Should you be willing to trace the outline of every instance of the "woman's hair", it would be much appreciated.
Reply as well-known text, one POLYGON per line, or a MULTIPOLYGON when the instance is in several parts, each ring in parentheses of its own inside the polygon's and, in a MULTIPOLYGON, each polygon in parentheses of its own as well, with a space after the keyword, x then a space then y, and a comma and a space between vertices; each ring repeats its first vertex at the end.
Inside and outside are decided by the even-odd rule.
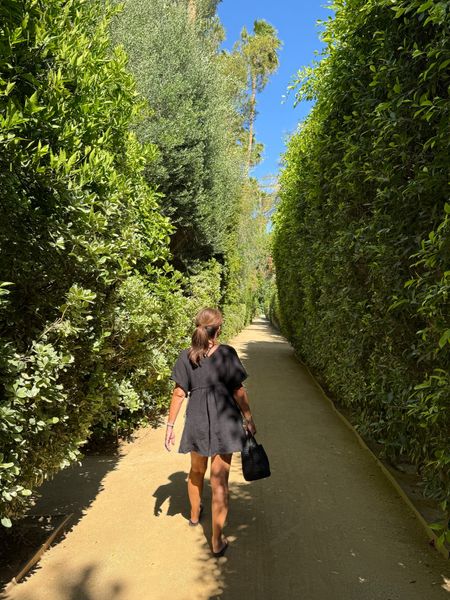
POLYGON ((209 340, 215 337, 216 334, 223 321, 221 310, 210 308, 204 308, 197 313, 195 320, 196 328, 192 335, 192 343, 188 353, 189 360, 194 364, 198 365, 201 359, 207 351, 209 347, 209 340))

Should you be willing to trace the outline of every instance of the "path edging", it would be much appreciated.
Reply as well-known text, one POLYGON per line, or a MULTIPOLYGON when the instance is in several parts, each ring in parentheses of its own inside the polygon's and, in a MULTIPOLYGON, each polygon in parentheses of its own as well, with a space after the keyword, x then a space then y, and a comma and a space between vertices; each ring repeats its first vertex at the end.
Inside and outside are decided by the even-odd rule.
POLYGON ((450 558, 450 553, 448 549, 437 544, 438 537, 418 510, 392 474, 375 454, 368 446, 362 437, 347 418, 339 411, 333 401, 327 394, 309 368, 299 356, 294 351, 294 356, 307 371, 322 395, 343 423, 352 431, 361 447, 368 452, 386 477, 407 506, 413 513, 430 539, 433 543, 435 549, 447 560, 450 558))
POLYGON ((40 546, 37 550, 21 569, 18 574, 11 579, 4 587, 3 593, 7 594, 30 572, 32 568, 36 566, 44 554, 55 540, 64 533, 66 527, 75 515, 72 513, 65 516, 59 524, 49 535, 40 546))

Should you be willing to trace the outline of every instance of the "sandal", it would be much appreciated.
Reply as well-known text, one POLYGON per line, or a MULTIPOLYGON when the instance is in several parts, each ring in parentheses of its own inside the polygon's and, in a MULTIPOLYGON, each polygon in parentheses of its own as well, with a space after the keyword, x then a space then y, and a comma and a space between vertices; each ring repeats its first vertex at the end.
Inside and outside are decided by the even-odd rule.
POLYGON ((189 526, 194 527, 194 526, 198 526, 203 512, 203 505, 200 505, 199 517, 197 521, 195 521, 195 522, 190 519, 189 520, 189 526))
POLYGON ((228 545, 228 540, 225 540, 225 542, 222 548, 217 552, 212 551, 213 556, 216 558, 218 558, 224 556, 229 544, 228 545))

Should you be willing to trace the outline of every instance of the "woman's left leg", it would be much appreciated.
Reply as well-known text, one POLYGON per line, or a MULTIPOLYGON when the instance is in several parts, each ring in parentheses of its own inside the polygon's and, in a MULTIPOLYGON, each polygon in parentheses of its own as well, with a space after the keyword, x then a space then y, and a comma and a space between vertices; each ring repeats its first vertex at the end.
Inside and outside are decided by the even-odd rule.
POLYGON ((191 521, 195 523, 199 518, 200 508, 205 474, 207 467, 208 457, 203 456, 193 451, 191 453, 191 467, 188 479, 188 493, 191 506, 191 521))
POLYGON ((214 455, 211 460, 211 471, 212 505, 212 548, 213 552, 218 552, 223 546, 226 541, 222 534, 228 511, 228 500, 229 496, 228 489, 228 483, 232 454, 224 454, 222 455, 214 455))

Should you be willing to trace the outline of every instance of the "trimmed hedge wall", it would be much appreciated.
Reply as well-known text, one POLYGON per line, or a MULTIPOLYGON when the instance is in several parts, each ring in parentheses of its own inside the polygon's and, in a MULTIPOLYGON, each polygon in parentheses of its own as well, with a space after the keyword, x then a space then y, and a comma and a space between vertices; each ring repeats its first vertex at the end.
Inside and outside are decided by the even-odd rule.
POLYGON ((320 64, 299 72, 297 98, 316 99, 314 109, 289 142, 281 182, 281 202, 276 216, 274 250, 282 330, 306 361, 322 374, 332 393, 358 416, 360 430, 384 445, 387 455, 412 461, 423 475, 427 493, 446 504, 450 497, 450 306, 448 297, 450 281, 449 193, 450 149, 450 4, 446 1, 339 0, 334 3, 335 17, 327 22, 323 37, 328 47, 320 64))

